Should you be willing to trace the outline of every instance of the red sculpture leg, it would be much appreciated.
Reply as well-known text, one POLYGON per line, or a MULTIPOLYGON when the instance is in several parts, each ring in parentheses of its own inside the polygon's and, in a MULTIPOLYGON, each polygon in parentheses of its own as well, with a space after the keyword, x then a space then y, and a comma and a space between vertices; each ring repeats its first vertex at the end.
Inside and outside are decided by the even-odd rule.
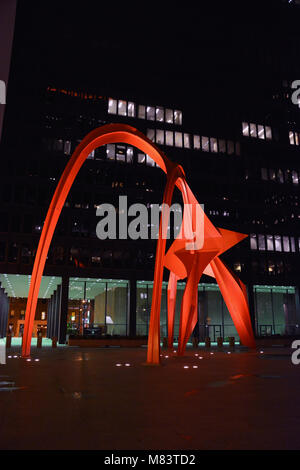
POLYGON ((231 316, 236 329, 243 344, 251 348, 256 348, 255 340, 251 323, 246 291, 244 284, 232 273, 229 270, 217 256, 211 263, 211 266, 223 297, 231 316))
POLYGON ((186 345, 196 324, 198 315, 198 284, 205 268, 209 262, 213 259, 216 254, 216 251, 201 251, 189 256, 191 259, 189 272, 185 289, 182 301, 179 336, 178 355, 183 355, 185 351, 186 345))
POLYGON ((170 273, 168 285, 168 293, 167 291, 168 297, 168 348, 173 348, 174 332, 175 312, 176 304, 177 282, 179 278, 177 277, 175 273, 171 272, 170 273))
MULTIPOLYGON (((175 166, 154 144, 141 133, 134 128, 130 126, 122 124, 109 124, 96 129, 89 133, 76 148, 65 169, 60 179, 49 207, 48 211, 40 239, 34 264, 28 296, 25 317, 25 323, 22 348, 22 356, 26 357, 30 355, 32 333, 39 290, 42 276, 49 248, 58 219, 70 189, 77 174, 88 155, 96 148, 102 145, 112 143, 123 142, 138 148, 144 153, 149 155, 162 169, 169 177, 173 172, 175 166)), ((178 172, 181 176, 185 176, 181 168, 178 172)), ((160 309, 156 304, 159 316, 160 309)))
POLYGON ((147 362, 150 364, 160 364, 160 318, 161 296, 163 276, 164 263, 166 243, 166 239, 169 217, 169 208, 171 204, 175 184, 179 176, 182 176, 182 172, 180 167, 174 166, 172 173, 168 177, 163 200, 163 209, 160 222, 159 235, 157 245, 155 265, 153 289, 148 339, 147 362))

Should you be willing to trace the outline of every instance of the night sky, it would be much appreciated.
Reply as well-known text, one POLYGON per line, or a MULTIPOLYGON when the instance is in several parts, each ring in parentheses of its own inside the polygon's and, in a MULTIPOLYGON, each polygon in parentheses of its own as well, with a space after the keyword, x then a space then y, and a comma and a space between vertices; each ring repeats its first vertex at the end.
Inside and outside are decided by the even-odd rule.
POLYGON ((145 2, 124 4, 112 3, 110 7, 100 2, 74 2, 62 1, 41 2, 18 0, 16 27, 11 74, 11 92, 19 97, 38 93, 48 85, 77 88, 110 94, 114 89, 117 96, 149 97, 162 104, 171 102, 190 107, 193 118, 213 120, 217 132, 218 122, 222 129, 229 110, 233 111, 241 105, 255 109, 268 106, 266 89, 270 90, 283 73, 292 79, 299 68, 297 59, 287 60, 287 64, 278 63, 278 49, 292 53, 294 40, 299 41, 299 17, 289 12, 290 7, 277 0, 270 2, 207 2, 209 7, 200 1, 198 7, 179 7, 174 4, 145 2))

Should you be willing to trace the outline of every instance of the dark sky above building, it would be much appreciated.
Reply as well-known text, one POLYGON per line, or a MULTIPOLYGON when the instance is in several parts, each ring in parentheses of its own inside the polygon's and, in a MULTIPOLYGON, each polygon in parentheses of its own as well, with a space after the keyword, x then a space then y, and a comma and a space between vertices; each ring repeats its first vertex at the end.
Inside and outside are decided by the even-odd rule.
POLYGON ((105 4, 101 2, 82 1, 74 2, 54 0, 50 2, 18 0, 16 28, 11 75, 13 93, 36 93, 47 85, 79 88, 106 93, 116 90, 117 96, 153 96, 154 101, 161 100, 162 104, 170 102, 192 106, 207 116, 212 109, 222 116, 225 110, 241 104, 252 106, 267 99, 266 88, 271 88, 270 82, 281 78, 282 68, 293 78, 294 71, 287 68, 299 68, 299 64, 287 59, 288 67, 277 60, 285 49, 293 55, 294 40, 299 43, 299 12, 296 16, 289 3, 275 0, 271 2, 198 2, 198 6, 180 7, 174 3, 128 2, 105 4))

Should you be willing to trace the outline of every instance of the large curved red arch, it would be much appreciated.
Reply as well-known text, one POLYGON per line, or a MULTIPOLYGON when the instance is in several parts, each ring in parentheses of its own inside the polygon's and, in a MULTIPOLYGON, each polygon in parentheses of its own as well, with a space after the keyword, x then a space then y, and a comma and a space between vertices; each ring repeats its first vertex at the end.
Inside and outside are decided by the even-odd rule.
MULTIPOLYGON (((168 176, 167 183, 168 191, 165 200, 166 204, 170 199, 169 193, 172 186, 172 193, 177 177, 174 179, 175 169, 181 168, 178 165, 170 161, 159 148, 154 145, 149 139, 136 129, 128 125, 122 124, 109 124, 100 127, 90 132, 81 142, 76 148, 65 169, 60 179, 49 207, 39 242, 33 268, 25 315, 25 322, 22 347, 22 356, 26 357, 30 355, 32 333, 39 290, 42 276, 48 252, 57 222, 64 204, 75 178, 84 162, 90 153, 96 148, 106 144, 122 142, 136 147, 146 154, 148 154, 168 176)), ((159 356, 159 339, 154 332, 155 328, 154 323, 160 320, 155 316, 151 323, 151 328, 152 334, 149 333, 150 340, 156 343, 155 348, 152 344, 149 349, 154 355, 156 361, 159 356)), ((163 259, 164 253, 165 240, 160 244, 158 243, 157 253, 161 253, 163 259)), ((160 297, 158 291, 153 303, 157 306, 157 296, 160 297)), ((179 175, 184 176, 183 170, 177 170, 179 175)), ((152 354, 148 353, 148 360, 153 360, 152 354)), ((156 263, 155 273, 157 271, 157 266, 162 263, 156 263)), ((160 278, 160 275, 156 274, 156 278, 160 278)))
MULTIPOLYGON (((250 347, 254 345, 254 340, 244 285, 230 273, 217 256, 239 241, 244 235, 214 227, 207 217, 204 218, 204 247, 189 252, 188 257, 186 252, 180 255, 180 250, 176 253, 176 245, 187 242, 187 237, 182 241, 175 240, 167 255, 165 254, 168 219, 163 210, 160 223, 156 253, 152 302, 149 329, 147 359, 148 364, 160 364, 160 310, 163 274, 164 266, 169 267, 170 271, 175 274, 177 279, 188 276, 188 280, 184 302, 181 310, 180 353, 183 354, 187 340, 194 326, 196 317, 196 291, 202 272, 208 270, 208 274, 216 278, 237 328, 250 347)), ((94 130, 87 135, 78 146, 69 161, 60 179, 49 207, 41 235, 33 268, 25 316, 25 323, 22 348, 22 357, 30 356, 31 340, 36 307, 41 280, 49 248, 58 219, 74 180, 86 158, 97 147, 111 143, 123 142, 134 146, 150 156, 167 175, 167 180, 163 199, 164 207, 170 207, 175 186, 181 191, 184 204, 199 205, 195 197, 186 182, 184 172, 181 166, 169 160, 159 148, 140 132, 131 126, 120 124, 108 124, 94 130)), ((170 307, 171 323, 174 322, 174 290, 177 285, 174 281, 170 288, 172 292, 170 307)), ((189 215, 187 222, 195 232, 195 221, 193 215, 189 215)), ((169 334, 169 343, 171 339, 169 334)))

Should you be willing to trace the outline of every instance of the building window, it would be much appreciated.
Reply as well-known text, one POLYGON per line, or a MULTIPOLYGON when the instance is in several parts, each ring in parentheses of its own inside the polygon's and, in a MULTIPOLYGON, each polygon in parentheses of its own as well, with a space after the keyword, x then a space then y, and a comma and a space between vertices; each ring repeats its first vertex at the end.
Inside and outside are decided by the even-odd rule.
POLYGON ((253 137, 257 137, 257 131, 256 124, 254 123, 250 123, 250 136, 253 137))
POLYGON ((283 236, 283 251, 286 252, 290 252, 289 237, 287 236, 283 236))
POLYGON ((282 250, 281 236, 280 235, 276 235, 274 236, 275 246, 275 250, 279 252, 283 251, 282 250))
POLYGON ((264 130, 264 126, 260 125, 258 125, 258 138, 261 139, 265 139, 264 130))
POLYGON ((111 160, 115 160, 115 144, 107 144, 106 150, 107 158, 107 159, 111 160))
POLYGON ((136 104, 132 102, 128 102, 128 116, 131 117, 135 117, 136 110, 135 105, 136 104))
POLYGON ((191 143, 190 134, 184 133, 184 147, 187 148, 191 148, 191 143))
POLYGON ((226 141, 223 139, 219 139, 219 152, 222 153, 226 153, 226 141))
POLYGON ((108 106, 108 113, 111 114, 117 114, 117 100, 110 98, 109 97, 108 106))
POLYGON ((166 122, 169 123, 173 124, 173 110, 171 109, 166 109, 166 122))
POLYGON ((147 120, 151 120, 154 121, 155 119, 155 108, 150 106, 147 106, 147 120))
POLYGON ((138 118, 141 119, 145 119, 146 117, 146 107, 143 105, 139 105, 138 108, 138 118))
POLYGON ((245 122, 243 122, 242 125, 242 134, 245 136, 249 137, 249 124, 245 122))
POLYGON ((232 141, 228 141, 227 146, 227 150, 229 155, 234 154, 234 142, 232 141))
POLYGON ((164 120, 164 109, 161 107, 156 107, 156 120, 160 122, 163 122, 164 120))
POLYGON ((125 116, 127 115, 127 102, 123 100, 119 100, 118 103, 118 115, 125 116))
POLYGON ((218 151, 217 139, 215 138, 210 138, 210 148, 211 152, 215 153, 219 152, 218 151))
POLYGON ((298 174, 297 171, 293 170, 292 171, 292 180, 293 184, 298 184, 299 182, 298 178, 298 174))
POLYGON ((202 150, 206 152, 209 152, 209 141, 208 137, 206 137, 202 136, 201 138, 202 146, 202 150))
POLYGON ((175 110, 174 113, 174 123, 178 125, 182 125, 182 112, 178 110, 175 110))
POLYGON ((182 141, 182 133, 180 132, 175 132, 175 146, 177 147, 181 147, 183 146, 182 141))
POLYGON ((163 145, 164 145, 164 131, 162 130, 158 130, 157 128, 156 133, 156 143, 163 145))
POLYGON ((271 140, 272 138, 272 131, 270 126, 265 126, 265 132, 266 138, 267 140, 271 140))
POLYGON ((155 130, 153 129, 147 129, 147 137, 153 142, 155 142, 155 130))
POLYGON ((128 145, 126 153, 127 163, 132 163, 133 159, 133 148, 129 146, 128 145))
POLYGON ((194 149, 199 149, 201 148, 200 141, 200 136, 198 135, 194 135, 193 138, 193 143, 194 149))
POLYGON ((173 132, 171 131, 166 131, 166 145, 173 146, 174 144, 173 139, 174 135, 173 137, 173 132))
POLYGON ((264 251, 266 249, 265 242, 265 236, 263 235, 258 235, 258 247, 260 251, 264 251))
POLYGON ((261 176, 262 180, 268 180, 268 172, 266 168, 261 168, 261 176))
POLYGON ((274 245, 273 236, 271 235, 267 235, 267 250, 270 251, 274 251, 274 245))
POLYGON ((155 162, 150 156, 146 155, 146 165, 151 166, 155 166, 155 162))
POLYGON ((251 234, 250 237, 250 246, 251 250, 257 250, 257 238, 256 234, 251 234))

